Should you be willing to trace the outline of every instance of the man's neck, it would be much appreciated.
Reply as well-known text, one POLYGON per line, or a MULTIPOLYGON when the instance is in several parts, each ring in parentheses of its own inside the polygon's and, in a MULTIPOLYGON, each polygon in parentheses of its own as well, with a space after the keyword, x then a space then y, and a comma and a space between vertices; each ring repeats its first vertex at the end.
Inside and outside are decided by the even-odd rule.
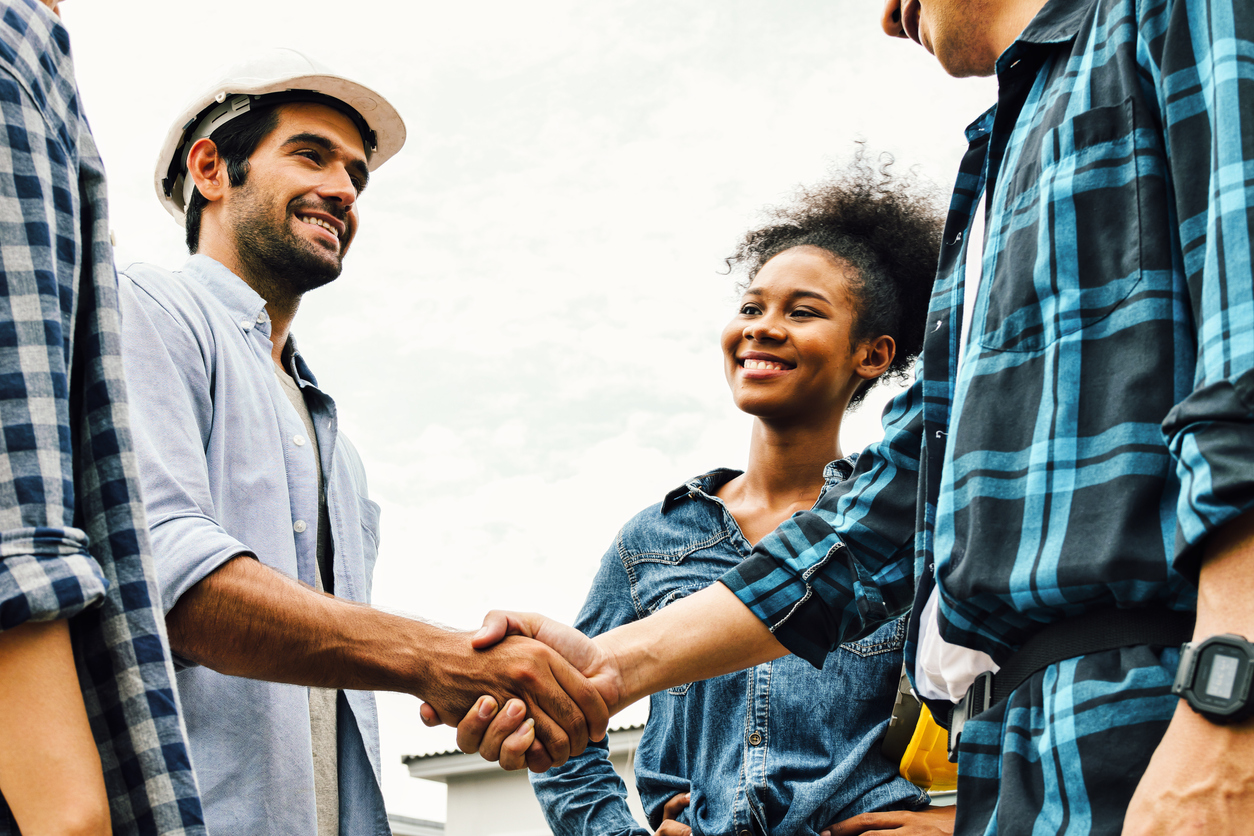
POLYGON ((208 242, 198 252, 217 261, 245 282, 264 300, 271 327, 272 355, 276 363, 282 366, 282 351, 287 342, 293 322, 302 298, 302 294, 293 292, 289 281, 264 266, 241 259, 236 248, 215 246, 212 242, 208 242))
POLYGON ((998 57, 1015 42, 1046 4, 1049 0, 1004 0, 1000 13, 996 15, 988 22, 989 34, 995 46, 994 60, 998 57))

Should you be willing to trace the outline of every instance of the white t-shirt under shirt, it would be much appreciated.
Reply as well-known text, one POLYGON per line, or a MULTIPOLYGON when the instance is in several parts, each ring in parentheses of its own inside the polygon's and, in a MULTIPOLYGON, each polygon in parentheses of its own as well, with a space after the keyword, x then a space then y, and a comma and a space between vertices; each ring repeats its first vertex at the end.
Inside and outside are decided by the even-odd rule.
MULTIPOLYGON (((915 680, 918 695, 930 699, 959 702, 978 675, 987 671, 997 672, 998 668, 989 655, 984 652, 949 643, 942 638, 939 625, 939 584, 932 589, 919 620, 919 642, 916 657, 915 680)), ((985 218, 984 201, 981 196, 967 239, 962 320, 959 340, 958 369, 960 374, 965 355, 982 277, 982 256, 984 245, 985 218)))
MULTIPOLYGON (((339 820, 337 713, 338 689, 309 687, 312 752, 318 827, 318 836, 339 836, 339 820)), ((327 580, 332 578, 329 521, 321 462, 317 450, 316 433, 312 418, 298 385, 284 370, 276 364, 276 376, 293 407, 301 418, 317 461, 319 505, 316 554, 318 567, 315 573, 315 587, 319 592, 326 591, 327 580)))

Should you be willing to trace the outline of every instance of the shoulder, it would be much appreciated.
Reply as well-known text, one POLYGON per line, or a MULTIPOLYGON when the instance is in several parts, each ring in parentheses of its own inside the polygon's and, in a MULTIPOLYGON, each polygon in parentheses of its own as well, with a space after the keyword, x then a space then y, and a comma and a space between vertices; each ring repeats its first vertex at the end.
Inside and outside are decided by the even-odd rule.
POLYGON ((80 114, 68 33, 59 20, 36 0, 12 0, 4 5, 0 17, 0 68, 17 82, 66 149, 74 148, 79 134, 80 114))
POLYGON ((218 304, 202 285, 193 281, 183 273, 147 263, 133 263, 118 271, 120 288, 124 296, 151 314, 160 310, 176 320, 208 323, 207 309, 212 305, 218 304))

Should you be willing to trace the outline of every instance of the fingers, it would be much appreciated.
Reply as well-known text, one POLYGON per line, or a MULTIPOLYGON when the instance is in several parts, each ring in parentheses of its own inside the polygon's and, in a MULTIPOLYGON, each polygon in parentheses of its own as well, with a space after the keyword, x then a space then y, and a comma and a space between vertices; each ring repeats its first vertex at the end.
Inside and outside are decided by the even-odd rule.
POLYGON ((895 811, 863 814, 828 826, 820 832, 820 836, 925 836, 947 836, 953 833, 954 807, 929 807, 919 811, 895 811))
POLYGON ((491 647, 510 635, 520 635, 530 638, 534 638, 539 627, 549 621, 546 617, 536 613, 519 613, 507 611, 493 610, 486 615, 482 627, 472 636, 471 643, 474 649, 481 650, 491 647))
POLYGON ((474 649, 481 650, 491 647, 501 641, 509 632, 509 612, 494 610, 486 614, 482 627, 471 637, 471 644, 474 649))
POLYGON ((834 823, 821 831, 820 836, 858 836, 874 832, 882 827, 886 829, 893 826, 890 817, 894 814, 866 813, 840 822, 834 823))
POLYGON ((526 754, 526 762, 529 770, 536 773, 541 773, 555 765, 544 746, 537 740, 533 740, 531 745, 526 754))
POLYGON ((527 718, 510 734, 504 739, 499 748, 499 763, 502 768, 510 771, 522 769, 528 766, 528 752, 535 741, 535 724, 533 719, 527 718))
POLYGON ((664 820, 656 832, 654 836, 688 836, 692 831, 690 827, 674 820, 664 820))
MULTIPOLYGON (((497 701, 490 696, 481 696, 457 725, 457 745, 460 750, 467 753, 472 753, 480 750, 483 739, 497 713, 497 701)), ((514 726, 510 726, 508 731, 512 731, 521 720, 521 716, 514 726)))
POLYGON ((462 727, 459 725, 459 742, 473 743, 477 740, 476 751, 487 760, 500 760, 503 767, 509 769, 519 769, 524 765, 523 758, 534 737, 534 722, 528 718, 526 708, 522 700, 514 698, 508 700, 503 709, 494 716, 477 717, 473 723, 463 723, 468 732, 478 732, 462 738, 462 727), (510 766, 506 764, 503 746, 509 738, 532 732, 525 744, 520 746, 517 737, 512 742, 510 766))
MULTIPOLYGON (((420 718, 424 724, 429 727, 433 727, 441 725, 441 721, 435 708, 427 703, 423 702, 420 706, 420 718)), ((471 708, 473 712, 477 706, 471 708)))
POLYGON ((690 802, 690 793, 686 792, 675 795, 666 802, 663 807, 663 820, 676 820, 681 812, 687 807, 690 802))

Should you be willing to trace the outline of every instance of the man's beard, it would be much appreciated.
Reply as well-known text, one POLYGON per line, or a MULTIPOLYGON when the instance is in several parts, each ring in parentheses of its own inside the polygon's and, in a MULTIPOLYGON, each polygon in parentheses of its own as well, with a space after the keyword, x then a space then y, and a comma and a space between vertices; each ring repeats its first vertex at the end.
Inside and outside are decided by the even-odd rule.
POLYGON ((346 213, 338 205, 304 200, 280 209, 256 194, 247 182, 240 189, 242 197, 250 197, 235 214, 233 226, 236 248, 243 264, 247 264, 257 280, 263 272, 277 290, 298 296, 333 281, 340 275, 342 268, 342 253, 331 253, 329 249, 299 237, 291 225, 299 222, 294 213, 301 208, 324 212, 341 220, 346 213))

